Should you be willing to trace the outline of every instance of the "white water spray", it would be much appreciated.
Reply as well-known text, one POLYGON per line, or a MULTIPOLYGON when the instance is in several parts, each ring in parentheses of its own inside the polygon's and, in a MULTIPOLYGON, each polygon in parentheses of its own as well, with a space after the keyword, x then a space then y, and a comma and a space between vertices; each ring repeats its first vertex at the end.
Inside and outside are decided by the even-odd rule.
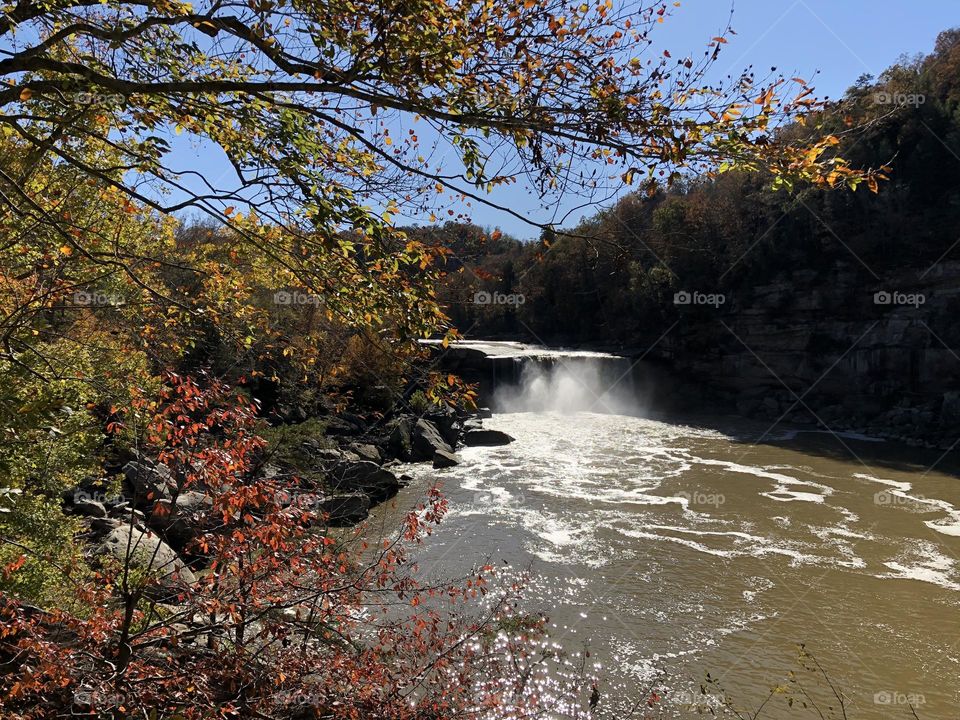
POLYGON ((558 412, 562 413, 591 412, 624 415, 641 415, 641 408, 633 389, 631 364, 626 358, 611 356, 586 357, 573 355, 554 354, 548 357, 524 359, 518 384, 505 385, 497 388, 493 400, 494 409, 503 412, 558 412))

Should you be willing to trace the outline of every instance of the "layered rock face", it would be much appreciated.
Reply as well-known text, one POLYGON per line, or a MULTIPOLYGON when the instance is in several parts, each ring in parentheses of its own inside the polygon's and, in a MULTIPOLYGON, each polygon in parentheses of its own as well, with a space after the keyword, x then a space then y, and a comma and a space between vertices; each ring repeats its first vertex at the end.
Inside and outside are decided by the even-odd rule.
POLYGON ((960 262, 941 263, 926 271, 906 270, 892 277, 876 278, 861 266, 839 265, 824 274, 803 270, 780 277, 773 283, 729 295, 721 309, 702 309, 686 318, 648 356, 666 362, 680 378, 689 378, 717 400, 744 415, 819 425, 834 430, 853 430, 948 449, 957 438, 960 427, 960 281, 960 262))
MULTIPOLYGON (((619 351, 631 358, 632 388, 642 409, 693 412, 727 412, 794 425, 855 432, 948 450, 960 436, 960 262, 942 261, 928 268, 909 268, 879 277, 852 257, 821 271, 801 269, 781 274, 770 284, 722 290, 723 303, 679 305, 677 324, 652 329, 648 338, 636 338, 635 350, 619 351)), ((544 361, 534 355, 522 356, 499 349, 485 351, 482 341, 445 350, 440 366, 480 384, 481 397, 491 397, 496 387, 517 384, 526 363, 544 361)), ((702 287, 699 292, 707 297, 721 291, 702 287)), ((487 343, 491 347, 517 343, 487 343)))

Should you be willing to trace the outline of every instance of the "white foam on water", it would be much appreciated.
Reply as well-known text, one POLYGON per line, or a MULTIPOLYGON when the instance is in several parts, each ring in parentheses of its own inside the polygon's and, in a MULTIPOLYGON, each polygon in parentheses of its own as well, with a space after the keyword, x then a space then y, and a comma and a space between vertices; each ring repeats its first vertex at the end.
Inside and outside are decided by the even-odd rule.
POLYGON ((806 492, 786 489, 787 488, 779 488, 773 491, 760 493, 760 495, 779 502, 804 501, 802 502, 824 503, 824 496, 817 493, 806 492))
POLYGON ((725 558, 750 557, 759 558, 769 555, 779 555, 789 558, 793 564, 822 564, 822 558, 787 547, 779 545, 763 537, 736 531, 702 531, 680 526, 661 526, 651 525, 646 529, 615 528, 622 534, 633 539, 645 539, 675 543, 708 555, 725 558), (731 538, 734 547, 725 549, 708 545, 706 539, 731 538), (666 531, 662 533, 649 531, 658 529, 666 531), (684 536, 692 536, 701 540, 694 539, 684 536))
POLYGON ((750 603, 754 602, 758 595, 775 587, 775 583, 767 578, 758 576, 755 576, 748 579, 754 589, 743 590, 742 595, 744 600, 750 603))
POLYGON ((873 476, 865 473, 853 473, 853 477, 860 479, 885 485, 889 487, 893 487, 903 492, 909 492, 912 488, 912 484, 908 482, 890 480, 873 476))
POLYGON ((940 510, 946 514, 944 518, 924 521, 924 525, 933 530, 947 536, 960 537, 960 511, 951 503, 940 499, 911 494, 913 487, 912 483, 881 478, 862 473, 855 473, 854 477, 864 480, 881 484, 894 489, 884 492, 892 498, 899 498, 907 502, 896 506, 923 511, 924 506, 931 509, 926 511, 940 510))
MULTIPOLYGON (((449 551, 454 536, 466 561, 474 561, 472 539, 485 540, 484 549, 517 568, 531 568, 530 609, 545 609, 572 625, 582 619, 582 628, 597 645, 595 657, 628 677, 644 676, 653 662, 671 659, 681 666, 740 629, 778 614, 787 583, 815 583, 829 570, 831 579, 812 587, 812 601, 842 589, 911 581, 918 595, 939 599, 960 591, 960 571, 933 542, 926 545, 908 535, 935 537, 922 523, 945 535, 960 536, 960 513, 948 502, 919 497, 919 474, 896 473, 896 480, 853 472, 855 464, 800 455, 791 449, 772 448, 762 461, 742 460, 743 445, 726 433, 632 416, 559 411, 497 413, 483 425, 509 433, 517 440, 508 446, 460 448, 461 464, 443 472, 453 521, 438 528, 439 547, 449 551), (610 643, 625 636, 625 623, 644 640, 609 658, 610 643), (901 500, 902 517, 869 501, 877 489, 901 500), (726 495, 726 505, 695 504, 686 491, 726 495), (592 610, 588 621, 578 613, 592 604, 618 616, 607 623, 592 610), (882 534, 883 521, 897 520, 898 532, 882 534)), ((838 606, 828 622, 858 622, 863 608, 838 606)), ((404 467, 414 477, 439 478, 427 465, 404 467)), ((549 382, 536 393, 552 392, 549 382)))
POLYGON ((880 575, 876 577, 914 580, 933 584, 951 590, 960 590, 960 583, 956 582, 955 561, 951 558, 941 553, 933 543, 925 541, 918 541, 904 556, 896 560, 884 562, 885 566, 894 572, 880 575))
POLYGON ((947 516, 949 517, 939 520, 935 520, 925 521, 925 525, 935 531, 948 536, 956 537, 960 537, 960 511, 954 511, 947 516))
POLYGON ((780 473, 772 472, 769 468, 752 466, 730 461, 704 458, 697 458, 695 462, 702 465, 717 466, 732 472, 772 480, 776 483, 775 489, 760 494, 771 499, 784 502, 799 501, 818 503, 823 503, 826 497, 833 494, 834 490, 830 486, 809 481, 803 481, 791 476, 780 473), (799 487, 814 488, 820 492, 797 489, 799 487))

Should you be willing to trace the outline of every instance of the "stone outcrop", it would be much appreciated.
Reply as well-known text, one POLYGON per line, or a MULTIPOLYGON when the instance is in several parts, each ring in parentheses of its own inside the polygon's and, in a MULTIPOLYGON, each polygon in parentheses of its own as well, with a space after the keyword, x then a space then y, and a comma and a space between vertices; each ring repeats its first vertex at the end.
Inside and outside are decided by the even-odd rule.
POLYGON ((683 332, 669 334, 648 355, 668 363, 679 377, 698 381, 700 388, 743 415, 858 432, 947 448, 955 441, 960 427, 960 328, 955 321, 960 304, 960 263, 944 262, 927 271, 905 270, 897 276, 878 280, 854 263, 838 265, 823 273, 803 269, 779 276, 776 282, 729 294, 724 307, 713 316, 707 311, 687 320, 683 332))
POLYGON ((372 501, 381 502, 393 496, 400 488, 400 481, 392 472, 373 462, 361 461, 342 460, 331 464, 325 468, 326 474, 325 485, 331 490, 343 493, 364 493, 369 496, 372 501))
POLYGON ((455 466, 459 464, 460 460, 456 454, 440 449, 435 451, 433 462, 433 467, 436 469, 441 469, 455 466))
POLYGON ((497 446, 506 445, 515 441, 515 438, 504 432, 490 429, 471 429, 464 433, 463 438, 463 442, 467 447, 486 446, 497 446))
POLYGON ((196 581, 196 577, 174 549, 152 531, 129 525, 119 525, 109 532, 100 547, 101 552, 109 555, 122 562, 129 562, 130 566, 156 579, 158 584, 150 590, 155 600, 176 596, 196 581))
POLYGON ((438 449, 447 452, 452 452, 453 448, 447 443, 439 429, 431 422, 424 418, 420 418, 414 424, 411 435, 412 452, 409 460, 414 462, 431 460, 438 449))

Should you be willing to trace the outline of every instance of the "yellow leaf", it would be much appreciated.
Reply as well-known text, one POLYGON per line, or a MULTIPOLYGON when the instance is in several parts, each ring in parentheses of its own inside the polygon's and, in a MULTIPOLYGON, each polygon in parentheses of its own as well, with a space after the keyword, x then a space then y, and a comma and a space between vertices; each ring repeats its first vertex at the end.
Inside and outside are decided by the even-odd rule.
POLYGON ((73 254, 73 250, 69 245, 64 245, 59 248, 60 253, 66 256, 69 256, 73 254))
POLYGON ((33 95, 33 91, 28 88, 24 88, 19 95, 19 99, 22 101, 27 101, 31 99, 33 95))

